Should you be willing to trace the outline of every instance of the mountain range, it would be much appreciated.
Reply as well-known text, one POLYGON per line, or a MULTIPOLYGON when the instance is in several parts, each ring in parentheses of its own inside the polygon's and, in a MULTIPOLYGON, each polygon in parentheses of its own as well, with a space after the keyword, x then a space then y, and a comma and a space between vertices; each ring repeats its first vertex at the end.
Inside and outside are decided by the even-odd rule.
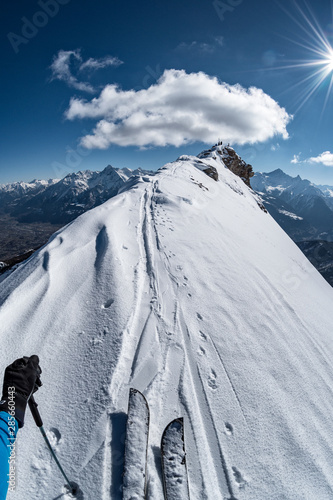
MULTIPOLYGON (((152 174, 152 172, 139 169, 135 170, 113 168, 110 164, 102 172, 89 170, 70 174, 60 180, 51 179, 47 181, 37 180, 27 183, 21 182, 0 185, 0 211, 15 217, 20 222, 46 222, 54 224, 66 224, 84 212, 101 204, 118 193, 130 177, 134 178, 138 175, 152 174)), ((230 170, 238 175, 249 185, 251 180, 251 187, 260 194, 268 211, 295 242, 319 239, 333 242, 333 187, 316 185, 305 179, 289 176, 280 169, 267 173, 255 173, 253 177, 252 167, 241 160, 232 148, 224 147, 221 151, 221 157, 230 170)), ((208 151, 203 151, 197 158, 204 158, 208 151)))
POLYGON ((329 241, 333 241, 333 187, 316 185, 305 179, 303 179, 299 176, 293 177, 284 173, 281 168, 269 173, 256 173, 251 180, 251 185, 254 190, 259 193, 263 200, 268 211, 287 233, 291 236, 294 241, 302 241, 319 239, 329 241))
POLYGON ((333 287, 333 187, 317 185, 299 176, 293 177, 284 173, 281 168, 269 173, 256 173, 251 180, 251 185, 260 195, 269 213, 296 243, 310 261, 333 287))
POLYGON ((109 165, 102 172, 86 171, 69 174, 61 180, 40 181, 36 180, 29 183, 18 182, 7 185, 0 185, 0 209, 13 216, 20 222, 30 223, 35 222, 48 222, 54 224, 66 224, 84 212, 103 203, 108 199, 116 194, 129 177, 144 173, 140 170, 116 169, 109 165))

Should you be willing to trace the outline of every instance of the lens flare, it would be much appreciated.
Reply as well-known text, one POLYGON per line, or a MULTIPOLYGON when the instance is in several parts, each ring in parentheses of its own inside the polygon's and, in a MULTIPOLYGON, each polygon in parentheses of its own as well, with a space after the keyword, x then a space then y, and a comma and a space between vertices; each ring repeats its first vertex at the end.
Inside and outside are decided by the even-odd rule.
POLYGON ((333 51, 332 49, 327 60, 327 65, 330 72, 332 72, 333 70, 333 51))
POLYGON ((299 95, 296 103, 298 106, 297 111, 302 107, 319 88, 327 87, 323 110, 326 108, 333 86, 333 48, 328 37, 323 30, 306 0, 304 0, 304 9, 295 1, 292 2, 298 14, 296 17, 281 5, 280 6, 297 25, 301 30, 298 40, 287 39, 308 52, 308 59, 295 61, 293 64, 289 64, 275 69, 290 69, 294 68, 306 70, 307 74, 304 78, 298 81, 292 88, 299 87, 299 95))

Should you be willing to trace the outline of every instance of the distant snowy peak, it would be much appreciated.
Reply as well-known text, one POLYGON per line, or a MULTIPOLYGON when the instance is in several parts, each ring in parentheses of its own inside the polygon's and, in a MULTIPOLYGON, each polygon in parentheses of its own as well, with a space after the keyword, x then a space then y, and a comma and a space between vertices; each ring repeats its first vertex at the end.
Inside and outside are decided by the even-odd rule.
POLYGON ((15 199, 11 199, 11 203, 6 209, 21 222, 49 222, 59 224, 64 224, 69 222, 83 213, 103 203, 117 194, 125 186, 129 179, 146 176, 148 172, 138 169, 133 171, 127 168, 121 169, 117 169, 109 165, 102 171, 94 171, 88 170, 71 173, 64 177, 63 179, 46 183, 44 188, 30 193, 30 196, 21 196, 18 194, 15 199))
POLYGON ((333 236, 333 188, 329 186, 318 186, 306 179, 302 179, 299 175, 295 178, 278 169, 269 173, 256 173, 252 180, 252 186, 263 199, 268 210, 275 219, 292 238, 296 241, 301 241, 305 239, 318 239, 318 238, 330 240, 333 236))
POLYGON ((287 191, 292 192, 292 194, 302 194, 321 195, 321 191, 318 186, 312 183, 307 179, 303 179, 299 176, 293 177, 287 174, 280 169, 277 169, 269 173, 256 173, 253 181, 254 189, 265 192, 280 191, 280 192, 287 191))
POLYGON ((14 191, 19 189, 23 191, 27 191, 33 189, 43 187, 47 187, 50 185, 59 181, 59 179, 39 180, 35 179, 29 182, 24 182, 22 181, 4 184, 0 184, 0 190, 9 192, 10 191, 14 191))
POLYGON ((53 184, 43 191, 32 197, 15 209, 15 215, 19 216, 19 220, 23 222, 46 221, 54 223, 65 223, 69 222, 79 215, 90 209, 103 203, 117 194, 126 181, 113 167, 109 165, 101 172, 96 172, 88 170, 69 174, 58 182, 53 184))
POLYGON ((274 171, 269 173, 256 173, 252 182, 253 188, 257 191, 263 193, 271 194, 275 196, 279 196, 285 201, 289 202, 296 199, 296 197, 300 197, 303 199, 302 204, 306 203, 312 206, 314 198, 323 199, 326 204, 333 210, 333 187, 327 186, 318 186, 306 179, 302 179, 299 175, 297 177, 293 177, 287 174, 280 169, 274 171))
POLYGON ((5 184, 0 184, 0 197, 11 197, 11 198, 24 196, 30 194, 35 194, 44 190, 56 183, 59 182, 59 179, 39 180, 36 179, 30 182, 16 182, 5 184))
MULTIPOLYGON (((127 181, 130 177, 137 176, 141 176, 152 175, 156 174, 156 171, 145 170, 140 168, 134 170, 127 168, 115 168, 112 170, 115 170, 121 178, 125 181, 127 181)), ((113 167, 109 166, 107 168, 111 167, 112 168, 114 168, 113 167)))
POLYGON ((108 190, 116 185, 119 187, 124 181, 117 171, 110 164, 101 172, 87 170, 69 174, 56 184, 55 189, 60 190, 62 188, 75 190, 77 194, 96 187, 100 185, 103 189, 108 190))
POLYGON ((333 198, 333 188, 332 186, 324 185, 317 185, 318 188, 323 192, 325 196, 329 198, 333 198))

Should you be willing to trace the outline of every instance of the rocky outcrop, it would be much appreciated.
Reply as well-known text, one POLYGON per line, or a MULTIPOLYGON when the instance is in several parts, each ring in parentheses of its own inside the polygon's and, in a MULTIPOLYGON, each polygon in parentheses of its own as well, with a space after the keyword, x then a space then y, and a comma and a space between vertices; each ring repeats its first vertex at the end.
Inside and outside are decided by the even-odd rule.
MULTIPOLYGON (((250 182, 250 178, 254 176, 254 174, 252 166, 241 159, 234 149, 229 146, 223 146, 221 141, 215 145, 211 148, 200 153, 197 157, 203 160, 209 160, 210 157, 215 160, 219 158, 223 161, 224 165, 231 171, 242 179, 247 186, 251 188, 250 182)), ((215 180, 218 180, 218 175, 217 171, 213 173, 214 167, 210 167, 205 170, 203 168, 202 170, 215 180)))
POLYGON ((202 171, 208 175, 208 176, 212 178, 216 181, 218 181, 218 173, 216 168, 214 167, 210 167, 205 169, 202 171))
POLYGON ((223 156, 223 161, 228 168, 236 175, 240 177, 245 183, 247 186, 251 187, 250 182, 250 178, 254 176, 254 174, 252 166, 241 159, 237 153, 230 147, 228 146, 223 148, 223 150, 218 150, 217 153, 223 156))

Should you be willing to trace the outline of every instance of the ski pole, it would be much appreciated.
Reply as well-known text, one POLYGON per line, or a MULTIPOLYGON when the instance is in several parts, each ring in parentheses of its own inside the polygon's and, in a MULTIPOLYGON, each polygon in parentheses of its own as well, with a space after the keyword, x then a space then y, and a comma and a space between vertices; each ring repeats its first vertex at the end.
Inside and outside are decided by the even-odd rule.
POLYGON ((76 491, 76 488, 72 486, 59 461, 51 445, 44 429, 42 420, 38 409, 38 405, 32 395, 29 400, 29 406, 31 413, 38 428, 39 428, 49 450, 65 480, 71 494, 75 495, 76 491))

